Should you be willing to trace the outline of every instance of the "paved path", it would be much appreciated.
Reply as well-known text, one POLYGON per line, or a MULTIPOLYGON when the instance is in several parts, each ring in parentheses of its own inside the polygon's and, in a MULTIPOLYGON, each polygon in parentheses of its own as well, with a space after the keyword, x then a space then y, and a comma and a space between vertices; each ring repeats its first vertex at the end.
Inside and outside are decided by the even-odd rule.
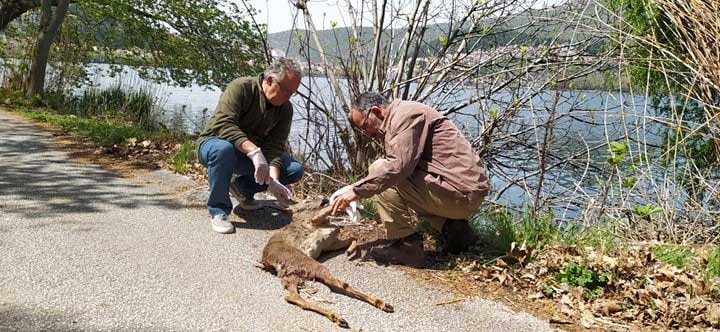
MULTIPOLYGON (((0 110, 0 331, 338 331, 337 327, 322 317, 287 304, 282 300, 284 292, 278 279, 254 267, 274 224, 238 223, 238 233, 222 236, 211 232, 203 205, 184 203, 177 191, 193 182, 161 170, 127 179, 95 166, 72 162, 66 153, 52 148, 52 136, 13 114, 0 110)), ((396 313, 384 313, 366 304, 330 292, 320 284, 310 284, 318 289, 315 300, 329 300, 324 305, 344 315, 354 331, 552 331, 548 324, 524 313, 517 313, 500 304, 478 299, 442 306, 434 304, 451 299, 451 295, 415 282, 396 269, 368 264, 356 265, 340 255, 325 261, 335 275, 364 291, 384 299, 395 307, 396 313)))

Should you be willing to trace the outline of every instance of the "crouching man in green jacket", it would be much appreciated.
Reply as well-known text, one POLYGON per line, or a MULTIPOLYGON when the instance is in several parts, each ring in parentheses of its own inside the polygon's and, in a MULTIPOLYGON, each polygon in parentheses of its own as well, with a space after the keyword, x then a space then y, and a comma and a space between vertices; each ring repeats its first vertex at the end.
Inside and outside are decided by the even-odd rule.
POLYGON ((260 205, 254 199, 254 193, 268 190, 280 201, 287 201, 293 196, 287 185, 299 181, 303 174, 303 166, 287 154, 284 149, 290 131, 293 114, 293 108, 289 100, 299 87, 301 80, 301 71, 295 61, 285 58, 278 58, 258 77, 246 77, 237 79, 231 82, 222 93, 215 112, 198 139, 198 159, 208 170, 210 194, 207 204, 211 219, 212 229, 219 233, 233 233, 234 227, 227 219, 233 208, 229 193, 238 200, 240 208, 247 210, 259 209, 260 205))

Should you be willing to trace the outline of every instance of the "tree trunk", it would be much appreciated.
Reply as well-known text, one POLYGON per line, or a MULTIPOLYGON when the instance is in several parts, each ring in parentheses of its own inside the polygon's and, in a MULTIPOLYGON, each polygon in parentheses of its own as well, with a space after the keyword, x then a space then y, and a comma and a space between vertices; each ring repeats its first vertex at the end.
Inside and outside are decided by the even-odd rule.
MULTIPOLYGON (((16 18, 20 16, 26 12, 32 9, 40 6, 40 0, 0 0, 0 31, 4 30, 7 25, 16 18)), ((57 1, 52 1, 53 3, 57 1)))
POLYGON ((55 10, 53 12, 50 0, 42 0, 41 7, 41 17, 38 30, 39 32, 35 48, 33 52, 32 61, 26 89, 26 95, 31 96, 44 94, 44 88, 47 64, 51 47, 65 18, 69 6, 70 0, 58 0, 55 10))

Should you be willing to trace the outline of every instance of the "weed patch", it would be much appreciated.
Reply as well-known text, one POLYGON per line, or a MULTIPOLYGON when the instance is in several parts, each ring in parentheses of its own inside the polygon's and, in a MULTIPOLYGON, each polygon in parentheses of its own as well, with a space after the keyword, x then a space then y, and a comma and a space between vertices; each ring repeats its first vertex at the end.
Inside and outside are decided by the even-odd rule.
POLYGON ((578 286, 583 288, 583 296, 587 299, 594 299, 601 295, 603 290, 607 285, 609 281, 609 274, 604 272, 597 272, 585 266, 570 261, 560 272, 556 273, 553 280, 560 284, 566 284, 570 286, 576 287, 578 286))
POLYGON ((42 111, 33 111, 22 109, 17 111, 28 118, 47 123, 60 127, 64 131, 75 133, 81 136, 89 139, 100 146, 111 146, 124 143, 129 138, 145 139, 158 135, 158 132, 150 131, 143 128, 114 123, 110 121, 81 118, 71 115, 60 115, 42 111))
POLYGON ((705 268, 705 278, 716 278, 720 277, 720 245, 718 245, 713 254, 709 258, 705 268))
POLYGON ((191 163, 196 160, 196 145, 191 141, 187 139, 184 139, 179 148, 173 156, 170 161, 170 163, 173 167, 176 172, 182 173, 186 172, 189 168, 191 163))
POLYGON ((553 245, 564 245, 593 246, 605 251, 614 248, 618 241, 611 223, 582 228, 572 224, 561 226, 554 221, 551 213, 532 215, 526 212, 516 217, 503 208, 475 213, 470 219, 471 226, 478 235, 477 249, 485 256, 496 257, 504 255, 510 251, 513 242, 517 245, 524 243, 531 254, 553 245))
POLYGON ((377 210, 377 202, 372 197, 367 199, 362 199, 360 203, 362 207, 359 211, 362 218, 366 220, 379 220, 379 216, 377 210))
POLYGON ((678 268, 686 268, 690 260, 696 257, 687 247, 669 244, 663 245, 652 247, 651 250, 661 262, 672 265, 678 268))
POLYGON ((137 126, 146 129, 153 129, 158 128, 158 113, 155 106, 158 101, 154 92, 147 89, 127 89, 119 85, 104 90, 88 89, 79 95, 67 96, 56 96, 47 99, 48 106, 62 113, 75 115, 79 117, 112 119, 137 126))

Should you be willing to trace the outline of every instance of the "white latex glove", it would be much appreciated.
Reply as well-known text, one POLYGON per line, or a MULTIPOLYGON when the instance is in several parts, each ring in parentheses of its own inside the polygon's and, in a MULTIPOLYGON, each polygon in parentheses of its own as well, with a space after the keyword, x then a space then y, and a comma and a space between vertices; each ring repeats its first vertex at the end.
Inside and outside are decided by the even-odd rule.
POLYGON ((289 205, 291 200, 293 199, 293 195, 291 191, 285 186, 272 178, 268 178, 267 183, 268 187, 268 191, 270 191, 277 199, 281 204, 289 205))
MULTIPOLYGON (((356 224, 360 219, 360 215, 357 208, 357 202, 353 201, 348 204, 345 210, 347 214, 350 221, 356 224)), ((345 193, 353 188, 352 184, 339 189, 332 194, 330 198, 331 206, 335 200, 335 198, 345 193)))
POLYGON ((252 161, 255 169, 254 174, 255 182, 261 185, 266 184, 269 177, 269 167, 264 155, 259 147, 247 153, 247 155, 252 161))

